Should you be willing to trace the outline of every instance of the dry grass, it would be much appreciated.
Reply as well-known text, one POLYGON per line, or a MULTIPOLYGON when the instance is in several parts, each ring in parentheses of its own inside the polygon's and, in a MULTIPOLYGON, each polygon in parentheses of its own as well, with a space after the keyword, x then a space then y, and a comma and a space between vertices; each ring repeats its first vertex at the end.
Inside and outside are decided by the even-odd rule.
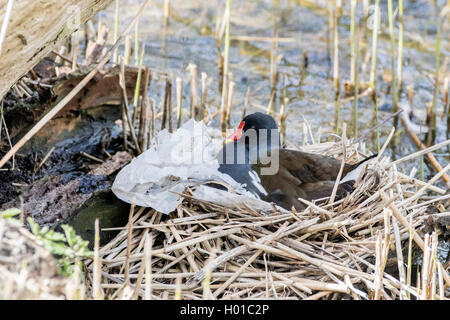
MULTIPOLYGON (((66 280, 57 275, 54 259, 46 252, 28 231, 0 218, 0 297, 12 299, 90 299, 347 299, 447 299, 450 280, 448 262, 444 265, 437 259, 438 233, 424 234, 420 230, 430 219, 430 208, 449 197, 448 191, 432 185, 450 168, 450 164, 426 183, 397 171, 396 164, 423 154, 423 151, 393 162, 381 155, 367 164, 356 182, 356 189, 344 199, 337 201, 325 201, 320 205, 302 200, 309 207, 301 212, 273 209, 260 212, 247 205, 231 204, 227 206, 195 199, 195 187, 185 190, 185 199, 174 214, 167 216, 148 208, 130 208, 129 222, 112 241, 100 248, 98 244, 98 223, 96 227, 95 253, 93 261, 85 261, 85 284, 80 284, 80 274, 66 280), (411 274, 415 274, 410 256, 412 242, 417 255, 422 257, 417 280, 410 282, 411 274)), ((364 158, 364 145, 344 137, 341 141, 307 145, 303 146, 303 150, 331 156, 350 162, 357 162, 364 158)), ((444 212, 433 216, 449 215, 444 212)), ((380 151, 385 150, 388 140, 380 151)))
MULTIPOLYGON (((302 212, 273 210, 269 212, 259 212, 248 206, 231 205, 227 207, 194 199, 191 188, 185 191, 185 199, 176 212, 167 217, 151 209, 139 208, 130 216, 130 223, 109 243, 99 250, 102 271, 98 285, 104 290, 106 299, 150 298, 155 299, 267 299, 445 299, 445 291, 450 284, 448 272, 436 258, 437 234, 424 237, 418 229, 428 217, 427 207, 448 196, 425 197, 425 193, 430 190, 444 195, 446 191, 432 186, 442 172, 426 183, 400 173, 388 158, 380 156, 368 164, 356 183, 355 191, 342 200, 322 206, 307 202, 309 207, 302 212), (405 269, 410 273, 411 264, 406 265, 400 253, 407 252, 409 235, 424 254, 418 289, 416 284, 406 285, 405 269), (395 268, 398 262, 400 278, 390 274, 386 271, 388 256, 395 268)), ((344 149, 342 142, 310 145, 303 148, 307 151, 330 155, 354 163, 364 158, 360 151, 365 146, 348 141, 344 149)), ((88 274, 88 287, 94 287, 92 274, 88 274)), ((90 264, 87 269, 92 273, 94 265, 90 264)))

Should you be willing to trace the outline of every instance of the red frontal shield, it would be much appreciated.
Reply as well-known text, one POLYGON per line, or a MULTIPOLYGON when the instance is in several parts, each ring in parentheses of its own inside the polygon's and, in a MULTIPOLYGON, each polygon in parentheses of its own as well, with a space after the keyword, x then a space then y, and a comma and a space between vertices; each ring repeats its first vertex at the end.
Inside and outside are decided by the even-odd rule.
POLYGON ((245 125, 245 121, 242 121, 235 132, 228 137, 227 139, 233 141, 239 140, 242 137, 243 133, 243 129, 245 125))

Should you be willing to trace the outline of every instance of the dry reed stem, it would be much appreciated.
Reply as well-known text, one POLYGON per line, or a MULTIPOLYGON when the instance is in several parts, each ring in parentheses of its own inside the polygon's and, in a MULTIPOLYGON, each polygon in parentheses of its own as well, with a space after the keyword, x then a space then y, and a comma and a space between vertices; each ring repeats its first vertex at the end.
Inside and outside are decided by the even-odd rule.
POLYGON ((98 217, 95 221, 95 228, 94 251, 94 255, 93 266, 94 270, 93 275, 93 298, 96 300, 103 300, 104 295, 103 294, 101 288, 101 259, 99 256, 99 244, 100 240, 99 225, 99 221, 98 217))
MULTIPOLYGON (((54 145, 47 153, 41 161, 38 166, 35 170, 35 172, 38 172, 39 170, 45 163, 54 151, 55 149, 54 145)), ((1 127, 0 125, 0 129, 1 131, 1 127)))
POLYGON ((177 111, 177 128, 180 128, 182 119, 182 94, 183 82, 181 78, 177 76, 176 81, 176 91, 177 111))
MULTIPOLYGON (((119 84, 121 88, 122 99, 121 108, 122 106, 122 111, 125 116, 126 120, 128 124, 132 140, 135 146, 138 153, 142 153, 136 136, 132 118, 129 112, 128 100, 126 87, 125 80, 125 69, 124 60, 120 58, 120 63, 119 84)), ((124 137, 126 136, 126 132, 124 129, 123 133, 124 137)), ((124 126, 123 128, 125 129, 125 124, 123 124, 124 126)))
POLYGON ((197 66, 193 64, 189 64, 188 69, 190 73, 191 78, 190 83, 190 117, 192 118, 197 119, 199 104, 198 106, 198 101, 197 80, 197 66))
POLYGON ((147 134, 148 129, 147 122, 149 106, 148 103, 148 89, 150 85, 151 78, 151 74, 150 70, 147 65, 144 70, 144 91, 142 97, 141 108, 139 118, 139 126, 138 135, 137 139, 141 150, 146 150, 146 145, 145 138, 147 134))
POLYGON ((133 203, 130 207, 128 223, 127 242, 126 251, 125 270, 124 272, 125 276, 124 283, 126 283, 127 282, 129 277, 130 261, 131 239, 132 241, 132 219, 134 212, 135 206, 133 203))
MULTIPOLYGON (((416 145, 419 150, 420 148, 422 152, 428 149, 417 136, 408 126, 402 117, 401 119, 400 119, 406 130, 413 141, 416 145)), ((429 153, 426 153, 428 158, 433 166, 437 172, 439 172, 443 169, 439 163, 431 152, 427 152, 429 153)), ((450 178, 447 174, 443 174, 442 178, 449 187, 450 187, 450 178)), ((448 140, 443 142, 437 145, 446 145, 450 143, 450 139, 448 140)), ((431 146, 432 150, 434 150, 435 146, 431 146)))
POLYGON ((234 90, 235 83, 234 81, 230 81, 228 88, 227 106, 226 117, 226 121, 228 126, 230 123, 230 119, 232 107, 232 102, 234 90))
POLYGON ((335 184, 333 188, 332 193, 330 197, 329 204, 334 203, 335 198, 337 191, 342 175, 345 164, 346 158, 346 146, 347 142, 346 131, 346 123, 344 123, 342 129, 342 141, 344 153, 344 155, 342 159, 341 166, 336 179, 335 184))
POLYGON ((172 133, 173 131, 173 123, 172 104, 172 84, 171 80, 168 80, 168 93, 167 106, 168 120, 169 128, 169 132, 172 133))
POLYGON ((130 35, 126 35, 125 37, 124 54, 124 60, 126 65, 130 65, 131 49, 131 37, 130 35))

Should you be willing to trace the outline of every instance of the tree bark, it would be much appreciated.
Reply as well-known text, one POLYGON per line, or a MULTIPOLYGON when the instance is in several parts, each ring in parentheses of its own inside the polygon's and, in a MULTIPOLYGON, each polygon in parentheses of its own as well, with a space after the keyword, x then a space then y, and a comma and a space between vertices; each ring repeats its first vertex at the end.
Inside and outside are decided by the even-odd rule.
MULTIPOLYGON (((5 95, 9 88, 61 42, 97 13, 105 8, 113 0, 15 0, 7 30, 0 59, 0 100, 5 95)), ((2 26, 8 0, 0 0, 0 26, 2 26)))

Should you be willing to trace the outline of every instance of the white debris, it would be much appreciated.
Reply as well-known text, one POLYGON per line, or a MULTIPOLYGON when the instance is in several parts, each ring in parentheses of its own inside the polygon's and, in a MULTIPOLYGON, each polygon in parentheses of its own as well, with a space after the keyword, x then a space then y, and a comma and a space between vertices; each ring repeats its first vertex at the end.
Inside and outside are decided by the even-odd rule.
MULTIPOLYGON (((252 209, 264 212, 273 212, 273 205, 265 201, 255 198, 251 198, 245 195, 236 194, 202 185, 197 187, 193 193, 193 197, 196 199, 215 203, 216 204, 233 209, 244 206, 244 204, 251 207, 252 209)), ((281 207, 274 205, 280 212, 284 213, 288 213, 290 212, 281 207)))
POLYGON ((229 176, 218 171, 219 165, 216 155, 221 146, 221 142, 213 142, 204 124, 191 119, 173 133, 169 133, 167 129, 160 132, 156 137, 151 147, 133 160, 119 172, 112 186, 112 190, 117 197, 126 202, 145 207, 151 207, 160 212, 167 214, 175 210, 177 206, 181 203, 182 199, 177 193, 182 193, 186 186, 190 186, 207 181, 214 180, 226 183, 239 193, 254 199, 252 194, 247 191, 238 183, 229 176))
MULTIPOLYGON (((251 179, 253 184, 263 195, 267 195, 268 194, 263 186, 262 186, 260 177, 257 174, 254 170, 250 170, 248 173, 251 179)), ((259 198, 259 197, 257 194, 256 196, 259 198)))
POLYGON ((361 172, 365 166, 363 163, 362 165, 360 165, 356 168, 351 171, 344 176, 339 183, 340 184, 344 183, 348 181, 356 181, 359 176, 361 172))

